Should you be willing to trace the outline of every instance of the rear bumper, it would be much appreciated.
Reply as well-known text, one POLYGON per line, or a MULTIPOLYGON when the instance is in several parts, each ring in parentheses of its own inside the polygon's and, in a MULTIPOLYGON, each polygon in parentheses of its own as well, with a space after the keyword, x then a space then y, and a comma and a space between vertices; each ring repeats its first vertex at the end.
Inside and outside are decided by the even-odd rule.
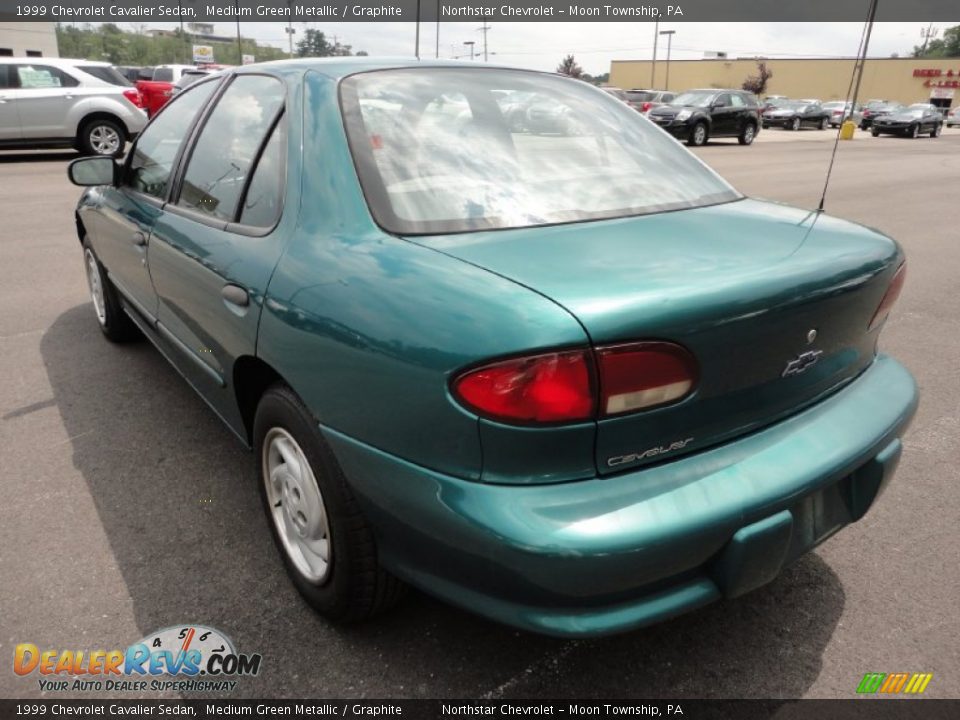
POLYGON ((502 622, 537 632, 561 636, 590 636, 630 630, 698 607, 722 597, 735 597, 774 579, 784 565, 864 515, 891 478, 900 455, 901 437, 918 404, 917 388, 909 372, 890 357, 881 356, 857 380, 820 403, 763 431, 691 456, 623 475, 551 485, 499 486, 461 480, 417 467, 330 430, 323 430, 376 531, 383 565, 399 576, 431 594, 502 622))

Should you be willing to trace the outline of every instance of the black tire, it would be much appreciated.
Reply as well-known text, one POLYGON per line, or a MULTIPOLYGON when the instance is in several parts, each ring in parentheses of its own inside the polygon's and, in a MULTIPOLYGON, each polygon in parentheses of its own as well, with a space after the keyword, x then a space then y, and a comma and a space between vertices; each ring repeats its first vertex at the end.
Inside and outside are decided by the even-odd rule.
POLYGON ((392 607, 404 596, 407 586, 379 566, 374 534, 366 521, 343 473, 331 450, 317 428, 316 420, 293 391, 285 385, 277 384, 268 389, 259 402, 254 423, 254 445, 261 496, 272 536, 293 584, 311 607, 332 621, 345 623, 361 621, 392 607), (265 479, 264 443, 269 433, 276 428, 286 431, 294 439, 309 463, 325 508, 329 530, 328 539, 330 548, 329 565, 325 576, 316 583, 302 573, 286 550, 273 517, 273 508, 268 498, 265 479))
POLYGON ((790 129, 793 131, 799 131, 801 128, 801 121, 799 117, 791 119, 790 129))
POLYGON ((907 132, 908 137, 912 139, 916 139, 919 135, 919 124, 911 125, 907 132))
POLYGON ((942 128, 942 124, 936 124, 930 133, 930 138, 937 138, 941 134, 942 128))
POLYGON ((756 124, 749 122, 745 124, 738 137, 739 144, 744 145, 751 145, 756 137, 756 124))
POLYGON ((118 157, 122 155, 126 141, 126 132, 121 124, 117 121, 105 118, 96 118, 86 121, 80 126, 76 143, 77 148, 83 155, 99 155, 111 157, 118 157), (116 144, 107 143, 107 138, 116 138, 116 144))
POLYGON ((141 332, 123 309, 117 292, 108 277, 106 271, 97 257, 88 238, 84 237, 82 244, 85 270, 98 324, 104 336, 112 342, 120 343, 141 338, 141 332), (93 272, 99 283, 101 301, 99 305, 96 298, 93 272))
POLYGON ((827 118, 823 118, 820 123, 819 129, 822 130, 827 130, 829 126, 829 121, 827 118))
POLYGON ((706 123, 702 121, 698 121, 691 128, 687 141, 688 145, 697 147, 705 145, 708 139, 709 135, 706 123))
POLYGON ((877 137, 880 135, 879 130, 875 129, 877 128, 873 128, 869 131, 873 137, 877 137))

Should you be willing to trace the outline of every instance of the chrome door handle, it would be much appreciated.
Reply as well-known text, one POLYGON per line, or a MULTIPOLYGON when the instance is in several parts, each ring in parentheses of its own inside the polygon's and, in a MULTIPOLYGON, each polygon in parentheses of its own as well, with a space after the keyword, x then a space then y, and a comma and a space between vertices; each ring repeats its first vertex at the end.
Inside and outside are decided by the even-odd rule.
POLYGON ((237 285, 231 284, 227 284, 222 289, 221 293, 224 300, 229 303, 241 307, 248 307, 250 300, 248 292, 243 288, 237 285))
POLYGON ((138 247, 143 247, 147 245, 147 238, 145 234, 138 231, 133 233, 132 240, 133 244, 138 247))

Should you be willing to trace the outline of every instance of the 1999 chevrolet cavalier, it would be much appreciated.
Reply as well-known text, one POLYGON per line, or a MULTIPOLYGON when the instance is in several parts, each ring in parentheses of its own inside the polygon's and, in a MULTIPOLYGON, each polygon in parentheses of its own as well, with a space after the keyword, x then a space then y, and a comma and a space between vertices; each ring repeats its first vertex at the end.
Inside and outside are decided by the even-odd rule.
POLYGON ((288 575, 313 608, 335 620, 360 620, 393 604, 407 583, 501 622, 553 635, 586 636, 635 628, 765 584, 787 563, 863 515, 889 481, 918 398, 914 380, 899 363, 877 352, 877 338, 904 281, 904 254, 893 240, 873 230, 828 216, 745 198, 641 114, 585 83, 536 72, 436 63, 344 58, 248 66, 202 80, 178 95, 139 136, 125 161, 86 157, 71 164, 71 180, 86 187, 75 216, 96 317, 110 341, 145 334, 256 455, 265 510, 288 575))

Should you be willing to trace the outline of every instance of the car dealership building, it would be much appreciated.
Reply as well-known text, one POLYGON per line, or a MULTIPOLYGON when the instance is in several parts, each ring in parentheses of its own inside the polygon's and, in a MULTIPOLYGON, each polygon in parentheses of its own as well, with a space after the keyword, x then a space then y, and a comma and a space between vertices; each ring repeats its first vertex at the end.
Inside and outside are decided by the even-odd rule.
MULTIPOLYGON (((816 98, 826 101, 846 98, 855 63, 853 58, 812 59, 718 58, 698 60, 671 60, 669 64, 669 87, 667 87, 667 62, 661 58, 656 64, 655 75, 652 79, 653 63, 649 60, 616 60, 611 63, 609 84, 623 89, 652 88, 679 91, 694 88, 740 88, 748 77, 758 74, 758 62, 762 61, 773 74, 768 83, 766 94, 782 95, 793 98, 816 98)), ((882 99, 904 103, 931 102, 942 107, 952 107, 960 102, 960 58, 915 59, 911 58, 878 58, 866 60, 859 96, 859 100, 882 99)))

